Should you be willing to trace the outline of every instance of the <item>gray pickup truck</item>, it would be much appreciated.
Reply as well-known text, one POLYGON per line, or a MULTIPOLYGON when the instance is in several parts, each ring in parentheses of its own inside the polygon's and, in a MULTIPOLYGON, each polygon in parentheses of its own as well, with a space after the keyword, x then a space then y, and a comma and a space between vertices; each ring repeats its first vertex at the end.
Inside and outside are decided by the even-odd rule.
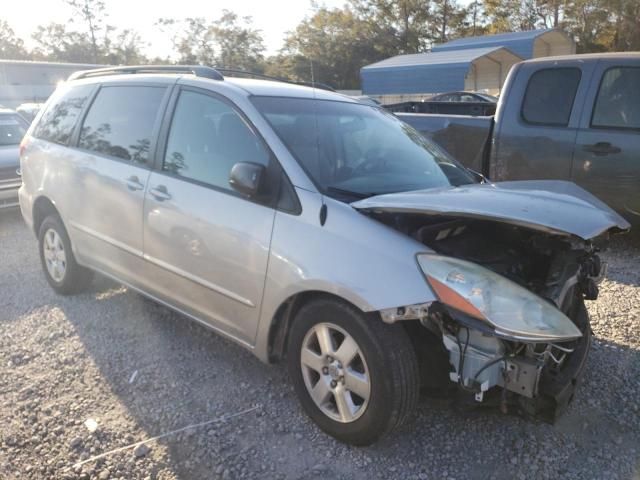
POLYGON ((503 89, 495 117, 418 114, 397 114, 400 118, 434 140, 465 165, 495 180, 548 179, 571 180, 597 196, 636 225, 640 224, 640 52, 549 57, 521 62, 512 68, 503 89))

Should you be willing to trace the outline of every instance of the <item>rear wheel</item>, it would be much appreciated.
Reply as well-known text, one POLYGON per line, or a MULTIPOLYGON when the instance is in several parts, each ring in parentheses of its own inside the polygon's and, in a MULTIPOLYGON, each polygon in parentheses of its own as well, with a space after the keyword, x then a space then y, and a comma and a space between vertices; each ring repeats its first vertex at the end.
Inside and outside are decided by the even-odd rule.
POLYGON ((93 275, 91 271, 77 264, 71 248, 70 241, 66 230, 59 216, 52 215, 45 218, 40 227, 39 234, 39 248, 41 262, 45 276, 48 282, 56 292, 65 295, 78 293, 86 288, 91 282, 93 275))
POLYGON ((322 299, 311 302, 300 309, 292 325, 288 345, 288 366, 296 392, 305 411, 325 432, 344 442, 356 445, 369 445, 394 428, 399 426, 410 416, 418 400, 419 382, 417 362, 409 337, 400 325, 386 325, 375 314, 368 315, 347 304, 331 299, 322 299))

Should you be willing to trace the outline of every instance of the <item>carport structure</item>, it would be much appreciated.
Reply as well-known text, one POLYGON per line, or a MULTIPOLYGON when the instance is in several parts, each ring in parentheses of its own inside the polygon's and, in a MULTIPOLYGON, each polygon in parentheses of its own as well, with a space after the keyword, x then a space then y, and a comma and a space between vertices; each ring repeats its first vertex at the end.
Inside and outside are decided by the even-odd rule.
POLYGON ((575 54, 576 48, 574 40, 566 33, 558 29, 539 29, 526 31, 462 38, 434 46, 431 52, 439 52, 492 47, 505 47, 524 59, 575 54))
POLYGON ((500 90, 511 67, 523 58, 502 46, 475 48, 395 56, 361 68, 362 93, 372 96, 387 104, 429 97, 433 94, 449 91, 463 90, 484 91, 494 93, 500 90))

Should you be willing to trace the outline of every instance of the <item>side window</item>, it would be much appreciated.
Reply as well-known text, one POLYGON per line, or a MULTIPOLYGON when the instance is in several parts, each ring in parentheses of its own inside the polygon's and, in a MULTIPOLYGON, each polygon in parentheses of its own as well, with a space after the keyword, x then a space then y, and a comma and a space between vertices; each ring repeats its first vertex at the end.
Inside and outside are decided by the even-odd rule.
POLYGON ((640 68, 635 67, 617 67, 607 70, 603 76, 594 108, 591 126, 594 127, 631 129, 640 129, 640 68))
POLYGON ((51 103, 43 114, 34 132, 34 137, 64 145, 67 145, 71 137, 75 127, 77 119, 94 87, 93 85, 82 85, 73 87, 63 87, 55 93, 51 103))
POLYGON ((529 80, 522 105, 522 117, 527 123, 554 126, 567 126, 569 121, 575 97, 581 78, 581 71, 577 68, 549 68, 539 70, 533 74, 529 80))
POLYGON ((149 151, 153 129, 162 99, 165 92, 165 87, 131 86, 110 86, 101 88, 87 114, 82 127, 78 147, 137 163, 146 163, 149 159, 149 151))
POLYGON ((211 96, 190 91, 181 91, 176 105, 168 138, 163 169, 176 175, 198 181, 215 187, 231 190, 229 183, 229 173, 236 162, 251 162, 268 165, 270 156, 268 151, 238 113, 228 104, 211 96))

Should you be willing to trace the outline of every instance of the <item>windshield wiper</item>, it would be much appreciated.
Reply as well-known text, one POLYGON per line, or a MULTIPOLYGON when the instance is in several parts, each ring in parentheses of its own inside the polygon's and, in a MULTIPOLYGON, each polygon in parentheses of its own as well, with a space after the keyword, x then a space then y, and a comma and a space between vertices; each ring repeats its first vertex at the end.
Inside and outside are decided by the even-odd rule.
POLYGON ((336 187, 332 186, 325 187, 327 192, 334 193, 355 198, 359 199, 363 199, 378 195, 377 193, 367 193, 357 192, 336 187))

